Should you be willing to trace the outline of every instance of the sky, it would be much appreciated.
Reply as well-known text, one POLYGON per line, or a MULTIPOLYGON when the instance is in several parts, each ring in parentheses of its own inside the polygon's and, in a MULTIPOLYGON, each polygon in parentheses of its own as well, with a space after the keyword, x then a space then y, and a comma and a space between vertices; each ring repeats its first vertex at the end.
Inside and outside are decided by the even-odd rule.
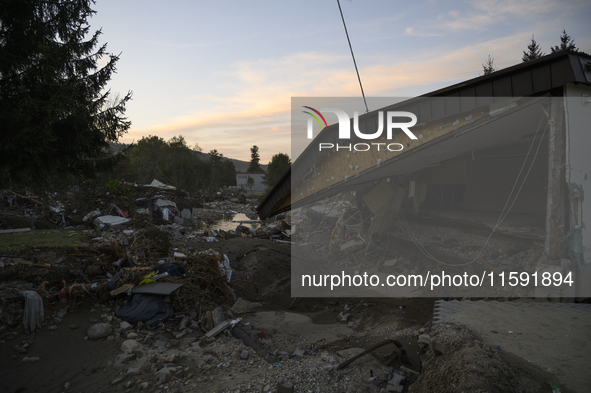
MULTIPOLYGON (((119 142, 130 143, 150 134, 166 139, 183 135, 190 146, 198 145, 204 152, 216 149, 226 157, 250 161, 250 147, 257 144, 263 165, 279 152, 290 154, 290 105, 292 97, 362 97, 336 0, 203 1, 97 0, 93 8, 97 12, 89 21, 92 30, 102 29, 100 43, 106 43, 109 52, 120 56, 115 74, 108 85, 114 95, 124 96, 130 90, 134 98, 128 103, 126 115, 133 125, 119 142)), ((499 69, 518 64, 533 35, 545 53, 550 53, 551 46, 558 45, 563 28, 572 37, 580 50, 591 53, 591 2, 586 0, 511 0, 454 1, 340 0, 366 97, 413 97, 482 75, 482 65, 490 54, 499 69)))

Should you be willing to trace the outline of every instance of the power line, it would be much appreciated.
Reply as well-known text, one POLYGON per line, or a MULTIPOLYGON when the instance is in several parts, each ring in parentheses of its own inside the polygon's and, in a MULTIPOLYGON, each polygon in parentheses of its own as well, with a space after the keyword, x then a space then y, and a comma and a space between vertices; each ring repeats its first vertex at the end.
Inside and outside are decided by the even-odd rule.
POLYGON ((363 98, 366 108, 366 112, 370 112, 369 111, 364 93, 358 69, 354 55, 352 47, 348 33, 344 18, 339 0, 337 0, 338 5, 343 23, 348 42, 353 60, 358 79, 360 86, 363 98))

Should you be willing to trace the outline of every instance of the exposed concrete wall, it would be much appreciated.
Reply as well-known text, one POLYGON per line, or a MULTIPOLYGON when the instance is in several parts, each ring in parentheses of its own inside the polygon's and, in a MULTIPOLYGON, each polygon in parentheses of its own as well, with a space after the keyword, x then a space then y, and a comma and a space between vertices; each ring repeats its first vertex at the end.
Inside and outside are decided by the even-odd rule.
MULTIPOLYGON (((569 228, 571 232, 575 230, 580 231, 580 246, 582 249, 584 266, 581 270, 581 282, 585 283, 579 290, 579 296, 591 296, 591 156, 591 99, 591 87, 579 85, 567 85, 565 102, 566 106, 565 116, 567 125, 567 180, 571 193, 571 209, 569 228)), ((577 243, 573 241, 568 243, 577 243)))

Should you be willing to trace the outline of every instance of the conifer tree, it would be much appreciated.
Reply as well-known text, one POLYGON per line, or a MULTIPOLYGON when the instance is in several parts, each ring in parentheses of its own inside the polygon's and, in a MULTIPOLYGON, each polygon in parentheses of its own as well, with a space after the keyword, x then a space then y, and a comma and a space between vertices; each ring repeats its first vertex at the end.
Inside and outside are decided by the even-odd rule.
POLYGON ((523 53, 522 61, 525 62, 533 60, 541 57, 545 55, 541 50, 541 49, 539 45, 536 41, 533 34, 532 34, 532 38, 530 43, 527 48, 527 53, 525 50, 523 53))
POLYGON ((113 74, 119 57, 107 52, 106 45, 99 45, 100 30, 91 34, 88 19, 96 12, 91 9, 92 0, 4 0, 0 9, 0 122, 2 129, 0 136, 0 186, 43 180, 52 175, 94 175, 97 171, 111 168, 117 161, 109 152, 109 142, 114 142, 129 129, 130 123, 124 116, 126 103, 131 99, 131 91, 120 99, 113 99, 106 87, 113 74))

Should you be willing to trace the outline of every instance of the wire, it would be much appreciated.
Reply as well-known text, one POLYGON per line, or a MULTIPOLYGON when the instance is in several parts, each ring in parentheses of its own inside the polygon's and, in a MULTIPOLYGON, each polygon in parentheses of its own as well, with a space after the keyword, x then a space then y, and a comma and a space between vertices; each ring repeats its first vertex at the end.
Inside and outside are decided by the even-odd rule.
POLYGON ((370 112, 369 111, 367 104, 360 77, 358 69, 354 55, 352 47, 348 33, 344 18, 339 0, 337 0, 338 5, 341 16, 346 34, 348 42, 352 56, 355 68, 360 86, 363 98, 366 108, 366 113, 370 112))

